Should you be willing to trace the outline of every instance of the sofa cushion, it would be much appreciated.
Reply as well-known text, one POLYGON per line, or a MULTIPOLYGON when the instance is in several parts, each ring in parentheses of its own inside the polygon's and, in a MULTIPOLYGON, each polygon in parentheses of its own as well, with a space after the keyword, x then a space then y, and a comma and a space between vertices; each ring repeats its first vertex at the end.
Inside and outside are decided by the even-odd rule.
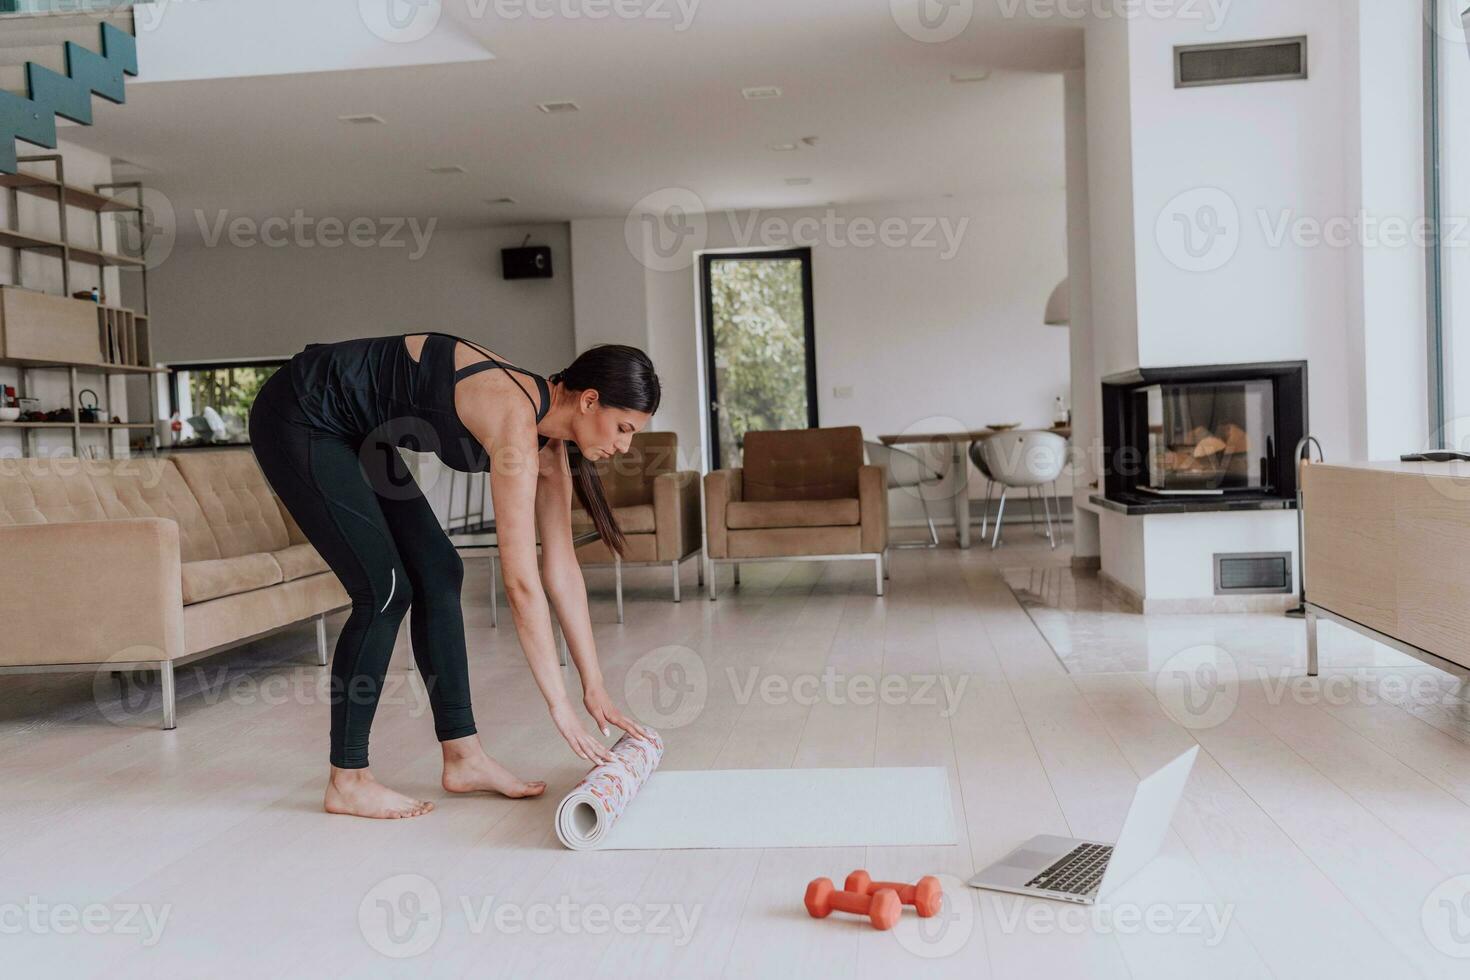
POLYGON ((284 581, 292 581, 313 574, 330 570, 329 566, 311 544, 296 544, 270 554, 280 568, 284 581))
POLYGON ((861 428, 854 426, 835 428, 746 432, 743 445, 743 501, 778 501, 853 498, 858 497, 858 471, 864 462, 861 428))
POLYGON ((188 562, 216 559, 223 557, 202 509, 171 459, 151 458, 132 458, 101 461, 91 469, 90 477, 107 519, 155 517, 170 519, 179 525, 181 561, 188 562))
POLYGON ((348 605, 350 601, 336 575, 320 574, 266 588, 249 591, 187 606, 183 610, 184 648, 186 655, 244 640, 270 630, 309 619, 348 605))
POLYGON ((727 526, 732 529, 850 526, 860 524, 859 502, 856 498, 842 499, 776 501, 757 502, 737 501, 728 504, 726 514, 727 526))
POLYGON ((252 554, 230 558, 185 562, 182 566, 182 602, 186 605, 275 585, 283 581, 282 570, 270 554, 252 554))
MULTIPOLYGON (((622 531, 626 534, 650 534, 655 532, 654 507, 650 504, 623 507, 615 507, 611 510, 622 531)), ((593 525, 590 516, 582 509, 573 509, 572 514, 572 524, 574 528, 581 529, 589 528, 593 525)))
POLYGON ((291 543, 275 497, 250 450, 209 450, 175 454, 173 459, 188 486, 198 501, 218 543, 221 557, 226 558, 282 550, 291 543))

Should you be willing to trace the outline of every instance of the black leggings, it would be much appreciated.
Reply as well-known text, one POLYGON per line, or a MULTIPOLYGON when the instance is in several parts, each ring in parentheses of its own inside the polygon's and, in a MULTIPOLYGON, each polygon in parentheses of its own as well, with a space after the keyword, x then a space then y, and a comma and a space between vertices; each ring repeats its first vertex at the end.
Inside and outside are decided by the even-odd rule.
POLYGON ((267 479, 310 541, 342 582, 352 601, 351 613, 338 638, 332 662, 330 760, 333 766, 350 769, 367 767, 370 730, 402 618, 408 611, 413 654, 429 695, 437 736, 441 742, 475 734, 461 604, 463 562, 395 449, 389 442, 349 440, 313 425, 302 413, 285 368, 266 381, 250 412, 249 429, 253 450, 267 479))

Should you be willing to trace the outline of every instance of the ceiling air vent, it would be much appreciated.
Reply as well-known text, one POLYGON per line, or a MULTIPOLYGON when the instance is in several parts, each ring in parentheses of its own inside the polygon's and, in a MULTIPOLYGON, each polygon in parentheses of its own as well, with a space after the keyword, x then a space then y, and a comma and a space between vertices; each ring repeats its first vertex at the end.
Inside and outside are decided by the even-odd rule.
POLYGON ((1179 46, 1175 48, 1175 88, 1258 82, 1304 79, 1308 77, 1307 52, 1307 36, 1215 44, 1179 46))
POLYGON ((564 100, 562 101, 554 101, 537 104, 537 108, 544 113, 551 114, 556 114, 576 112, 580 109, 579 105, 572 101, 564 100))

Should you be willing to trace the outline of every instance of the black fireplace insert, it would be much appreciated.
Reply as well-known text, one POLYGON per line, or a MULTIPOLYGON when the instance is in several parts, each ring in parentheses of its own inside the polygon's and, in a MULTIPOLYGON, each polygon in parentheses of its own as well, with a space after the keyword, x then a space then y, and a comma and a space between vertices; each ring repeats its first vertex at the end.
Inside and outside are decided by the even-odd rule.
POLYGON ((1299 439, 1307 432, 1307 366, 1305 361, 1141 369, 1103 378, 1103 493, 1092 498, 1101 505, 1130 514, 1295 507, 1296 469, 1292 454, 1299 439))

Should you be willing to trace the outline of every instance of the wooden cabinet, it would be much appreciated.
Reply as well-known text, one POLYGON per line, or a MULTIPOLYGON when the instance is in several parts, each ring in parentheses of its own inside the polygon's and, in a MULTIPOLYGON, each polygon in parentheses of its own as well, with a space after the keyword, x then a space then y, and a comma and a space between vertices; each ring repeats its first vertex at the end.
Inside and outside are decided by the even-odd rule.
POLYGON ((1414 655, 1429 653, 1437 666, 1470 668, 1470 463, 1385 463, 1340 466, 1317 464, 1303 466, 1305 583, 1309 614, 1314 611, 1373 634, 1414 655))
POLYGON ((98 306, 93 302, 68 298, 12 287, 0 287, 0 355, 6 358, 88 364, 103 360, 98 333, 98 306))

